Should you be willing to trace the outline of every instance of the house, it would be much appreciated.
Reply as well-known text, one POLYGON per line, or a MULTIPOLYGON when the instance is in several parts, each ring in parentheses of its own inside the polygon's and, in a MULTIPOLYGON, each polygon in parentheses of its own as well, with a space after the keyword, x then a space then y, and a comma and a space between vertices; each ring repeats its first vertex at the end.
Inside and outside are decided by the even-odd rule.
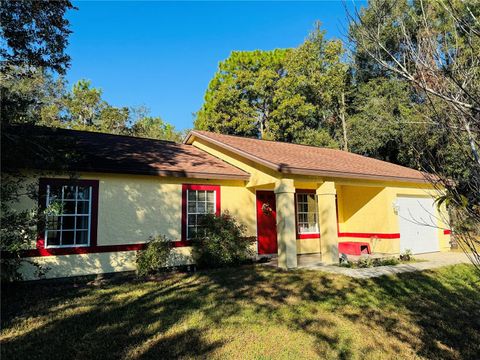
MULTIPOLYGON (((338 242, 368 242, 373 252, 396 254, 409 249, 415 253, 444 251, 449 249, 449 232, 444 223, 445 211, 435 208, 433 198, 438 192, 419 171, 339 150, 246 138, 194 130, 190 132, 182 144, 165 141, 89 132, 39 127, 35 130, 40 143, 49 143, 51 139, 60 139, 62 144, 56 147, 60 153, 68 147, 82 155, 66 161, 63 174, 44 163, 19 163, 25 183, 39 188, 40 206, 45 206, 53 201, 63 201, 63 212, 47 218, 45 231, 39 234, 38 241, 24 255, 49 268, 46 276, 50 278, 134 270, 136 250, 142 249, 149 236, 162 233, 174 242, 172 264, 189 264, 192 260, 190 256, 190 239, 197 229, 200 214, 228 212, 245 225, 249 235, 257 237, 256 247, 259 255, 278 255, 278 265, 284 268, 296 268, 299 254, 320 254, 322 263, 331 264, 338 263, 338 242)), ((26 262, 22 270, 28 279, 34 278, 33 267, 26 262)), ((24 209, 36 204, 25 198, 21 205, 24 209)))

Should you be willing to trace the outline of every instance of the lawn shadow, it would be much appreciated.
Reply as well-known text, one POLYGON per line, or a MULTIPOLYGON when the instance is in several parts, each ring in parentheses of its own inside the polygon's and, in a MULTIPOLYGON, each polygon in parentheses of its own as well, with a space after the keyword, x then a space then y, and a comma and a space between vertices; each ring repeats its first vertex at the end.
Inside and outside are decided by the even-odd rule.
POLYGON ((22 284, 2 292, 2 329, 13 331, 11 336, 2 337, 2 355, 6 358, 133 358, 178 358, 211 357, 234 339, 222 333, 226 328, 251 329, 268 320, 268 325, 286 328, 313 338, 318 357, 325 357, 326 352, 339 358, 366 357, 386 353, 404 357, 406 346, 410 346, 408 354, 429 358, 453 358, 476 359, 480 350, 480 289, 472 272, 464 265, 455 266, 441 272, 421 272, 364 280, 305 270, 288 271, 252 265, 238 268, 203 271, 192 275, 177 274, 160 282, 132 282, 94 286, 86 284, 22 284), (359 347, 358 340, 344 334, 338 328, 346 325, 394 338, 396 342, 384 338, 374 339, 359 347), (28 329, 15 333, 14 329, 20 324, 29 323, 28 329), (217 332, 215 337, 206 336, 210 332, 217 332))

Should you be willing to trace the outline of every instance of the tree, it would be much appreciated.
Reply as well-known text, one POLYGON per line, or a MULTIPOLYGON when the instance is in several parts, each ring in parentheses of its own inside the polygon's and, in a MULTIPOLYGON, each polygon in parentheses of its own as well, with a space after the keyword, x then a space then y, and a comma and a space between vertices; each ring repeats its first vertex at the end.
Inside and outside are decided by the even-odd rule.
POLYGON ((70 58, 65 52, 71 32, 69 28, 69 22, 65 15, 68 10, 77 9, 67 0, 49 1, 41 1, 29 0, 25 1, 3 0, 0 9, 0 25, 2 41, 0 47, 0 55, 3 59, 1 68, 11 66, 27 68, 39 68, 50 69, 63 75, 69 66, 70 58))
POLYGON ((314 29, 300 46, 292 50, 287 59, 286 69, 288 75, 286 80, 285 88, 290 96, 298 94, 305 98, 307 103, 315 106, 315 114, 311 123, 306 123, 307 128, 305 134, 301 133, 299 137, 300 141, 295 141, 313 145, 328 146, 342 144, 344 149, 347 149, 346 108, 346 98, 350 84, 348 65, 343 61, 344 49, 340 40, 325 40, 325 31, 321 30, 321 24, 317 22, 314 29), (324 138, 324 142, 316 143, 311 141, 311 138, 307 134, 318 133, 314 138, 324 138), (330 139, 325 139, 328 134, 330 139))
POLYGON ((345 88, 347 80, 347 66, 342 63, 343 47, 339 41, 326 41, 324 32, 317 26, 301 46, 294 49, 278 49, 271 51, 233 52, 230 57, 219 65, 219 69, 210 83, 205 96, 205 103, 197 114, 195 128, 231 134, 283 141, 335 146, 344 138, 342 133, 338 142, 337 123, 344 113, 342 106, 342 92, 345 88))
POLYGON ((480 232, 480 157, 478 148, 480 137, 480 3, 472 1, 446 0, 437 2, 420 0, 411 3, 406 1, 376 0, 355 15, 351 16, 351 34, 356 53, 363 59, 361 69, 377 69, 387 76, 402 79, 408 83, 418 102, 429 108, 429 120, 434 137, 445 141, 444 147, 454 152, 454 156, 460 159, 460 171, 453 169, 446 160, 433 151, 423 151, 428 163, 427 170, 435 174, 430 180, 434 185, 446 190, 438 200, 439 205, 446 203, 451 211, 451 226, 455 231, 461 247, 471 256, 474 263, 480 271, 480 255, 477 247, 480 243, 476 237, 480 232))
MULTIPOLYGON (((44 1, 7 1, 3 1, 0 10, 1 41, 0 54, 2 61, 0 66, 1 76, 0 88, 1 100, 1 131, 2 139, 1 184, 0 188, 1 206, 0 233, 1 269, 2 279, 14 279, 19 276, 20 252, 35 240, 34 226, 41 217, 41 213, 34 209, 27 211, 17 210, 13 205, 18 204, 23 195, 34 199, 36 194, 21 186, 22 174, 9 164, 15 163, 17 155, 21 155, 24 148, 17 146, 24 141, 29 141, 29 137, 17 128, 13 132, 10 125, 21 123, 37 123, 43 114, 47 117, 57 105, 63 91, 63 79, 54 80, 52 72, 63 74, 68 67, 70 58, 65 54, 69 33, 69 23, 65 16, 66 11, 74 8, 69 1, 48 2, 44 1), (7 252, 12 257, 4 257, 7 252)), ((47 148, 55 144, 36 144, 33 140, 29 143, 37 150, 29 155, 33 159, 43 156, 49 156, 47 148)), ((28 261, 35 265, 35 261, 28 261)))
POLYGON ((284 64, 286 55, 289 50, 277 49, 273 51, 232 52, 229 58, 219 64, 219 68, 209 85, 205 97, 205 103, 197 114, 197 118, 194 124, 195 128, 225 133, 266 138, 270 136, 269 131, 271 115, 276 108, 275 97, 278 82, 285 74, 284 64))
POLYGON ((176 130, 174 126, 165 122, 159 117, 150 117, 146 116, 136 121, 132 127, 131 132, 134 136, 165 140, 173 141, 177 142, 181 142, 183 138, 183 133, 176 130))

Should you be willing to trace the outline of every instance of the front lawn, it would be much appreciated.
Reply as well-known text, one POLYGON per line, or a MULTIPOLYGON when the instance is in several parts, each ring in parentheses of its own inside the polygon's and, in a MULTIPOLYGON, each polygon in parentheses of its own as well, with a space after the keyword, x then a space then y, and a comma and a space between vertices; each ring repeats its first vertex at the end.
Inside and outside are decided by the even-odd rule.
POLYGON ((2 359, 129 358, 186 358, 309 359, 318 357, 335 359, 440 358, 475 359, 480 355, 480 284, 471 265, 458 265, 427 272, 401 274, 393 277, 362 280, 310 271, 283 271, 261 266, 211 271, 192 274, 175 274, 162 281, 94 284, 25 284, 2 290, 2 329, 0 335, 2 359))

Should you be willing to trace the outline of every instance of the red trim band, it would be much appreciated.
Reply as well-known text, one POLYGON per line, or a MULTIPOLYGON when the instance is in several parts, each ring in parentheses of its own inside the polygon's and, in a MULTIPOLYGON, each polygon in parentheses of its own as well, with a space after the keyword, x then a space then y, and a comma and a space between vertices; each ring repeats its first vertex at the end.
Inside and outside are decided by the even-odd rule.
POLYGON ((446 229, 443 231, 444 235, 451 235, 451 230, 447 229, 446 229))
MULTIPOLYGON (((138 243, 136 244, 110 245, 98 246, 73 247, 67 248, 55 248, 45 249, 44 247, 28 250, 21 251, 21 257, 38 257, 51 256, 72 255, 87 254, 111 252, 117 252, 134 251, 143 250, 147 243, 138 243)), ((171 241, 172 247, 180 247, 191 246, 191 241, 171 241)), ((2 253, 2 256, 9 256, 6 254, 2 253)))
POLYGON ((367 238, 371 238, 392 239, 396 239, 400 238, 400 234, 398 233, 364 233, 344 232, 339 232, 337 237, 348 237, 367 238))
POLYGON ((320 238, 320 234, 318 233, 302 234, 298 234, 297 232, 297 240, 310 239, 316 239, 320 238))

